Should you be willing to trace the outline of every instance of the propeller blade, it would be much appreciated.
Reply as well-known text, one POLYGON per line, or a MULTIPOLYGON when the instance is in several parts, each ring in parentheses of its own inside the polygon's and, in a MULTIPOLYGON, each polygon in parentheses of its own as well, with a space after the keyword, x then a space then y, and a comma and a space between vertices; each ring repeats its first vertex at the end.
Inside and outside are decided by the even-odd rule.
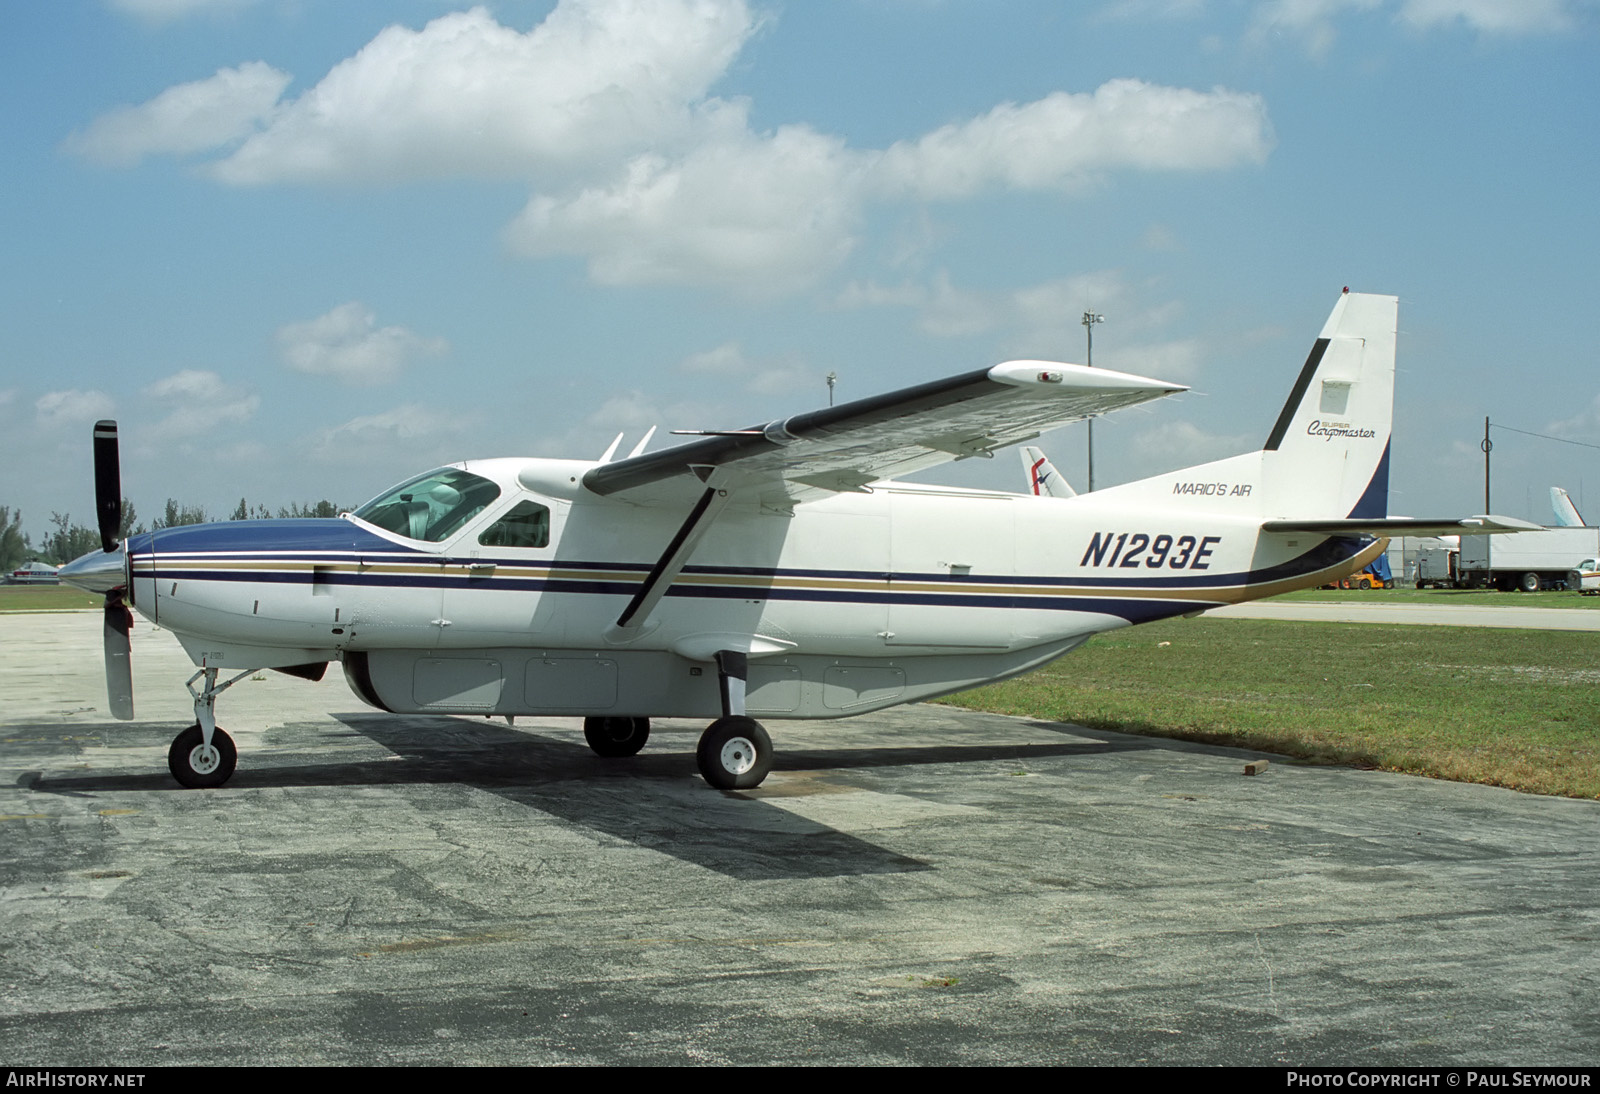
POLYGON ((94 427, 93 453, 98 524, 103 550, 111 552, 118 541, 122 514, 117 424, 112 420, 100 420, 94 427))
POLYGON ((133 616, 118 594, 111 594, 105 599, 103 632, 105 666, 109 706, 114 717, 120 720, 134 719, 130 635, 133 616))

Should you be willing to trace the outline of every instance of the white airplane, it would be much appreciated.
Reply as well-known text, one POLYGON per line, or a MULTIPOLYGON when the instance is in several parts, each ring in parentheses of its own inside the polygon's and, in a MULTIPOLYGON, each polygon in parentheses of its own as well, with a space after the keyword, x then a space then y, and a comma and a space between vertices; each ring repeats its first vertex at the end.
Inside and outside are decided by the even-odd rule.
POLYGON ((96 502, 103 546, 62 569, 62 580, 104 594, 108 690, 115 717, 133 717, 127 606, 175 634, 199 669, 188 681, 197 721, 173 740, 168 766, 184 787, 219 787, 235 770, 236 747, 213 717, 218 694, 263 667, 317 679, 335 659, 362 700, 394 713, 583 716, 587 742, 601 756, 632 756, 646 743, 650 717, 709 717, 696 757, 706 781, 724 790, 759 786, 774 760, 769 734, 751 715, 835 719, 941 695, 1031 670, 1105 631, 1325 583, 1361 569, 1385 547, 1381 535, 1502 531, 1534 526, 1498 518, 1428 521, 1386 518, 1397 300, 1345 292, 1333 310, 1262 450, 1083 495, 1060 498, 898 483, 895 477, 947 461, 982 456, 1073 421, 1184 390, 1176 384, 1069 364, 1022 360, 610 462, 512 458, 467 461, 417 475, 337 519, 229 522, 164 529, 114 544, 121 497, 114 421, 95 426, 96 502))

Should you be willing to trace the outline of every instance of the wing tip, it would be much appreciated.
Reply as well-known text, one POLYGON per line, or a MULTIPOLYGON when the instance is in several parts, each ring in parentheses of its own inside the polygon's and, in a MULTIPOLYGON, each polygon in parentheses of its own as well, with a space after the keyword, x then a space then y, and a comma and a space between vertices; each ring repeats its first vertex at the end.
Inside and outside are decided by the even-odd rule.
POLYGON ((1187 386, 1107 369, 1075 364, 1041 360, 1023 359, 999 363, 987 371, 992 381, 1016 387, 1061 388, 1150 391, 1165 395, 1189 390, 1187 386))

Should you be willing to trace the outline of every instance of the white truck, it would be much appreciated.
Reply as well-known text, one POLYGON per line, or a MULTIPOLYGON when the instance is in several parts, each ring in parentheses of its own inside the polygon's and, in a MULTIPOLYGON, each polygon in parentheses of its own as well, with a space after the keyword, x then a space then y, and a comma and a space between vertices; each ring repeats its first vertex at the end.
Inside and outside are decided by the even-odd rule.
POLYGON ((1600 556, 1600 527, 1556 527, 1535 531, 1498 535, 1463 536, 1457 566, 1457 582, 1468 587, 1491 587, 1507 590, 1533 591, 1566 587, 1569 573, 1583 560, 1600 556))
POLYGON ((1585 595, 1600 595, 1600 558, 1587 558, 1578 563, 1575 569, 1568 575, 1566 587, 1570 590, 1576 590, 1585 595))

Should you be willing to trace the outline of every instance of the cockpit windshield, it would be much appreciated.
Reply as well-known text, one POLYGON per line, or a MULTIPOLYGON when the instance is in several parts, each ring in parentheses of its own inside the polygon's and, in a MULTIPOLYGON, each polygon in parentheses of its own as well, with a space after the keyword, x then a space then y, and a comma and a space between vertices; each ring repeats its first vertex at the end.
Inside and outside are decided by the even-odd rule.
POLYGON ((378 527, 415 540, 439 542, 450 536, 499 497, 502 489, 494 482, 462 469, 445 468, 423 474, 366 503, 356 510, 354 515, 378 527))

